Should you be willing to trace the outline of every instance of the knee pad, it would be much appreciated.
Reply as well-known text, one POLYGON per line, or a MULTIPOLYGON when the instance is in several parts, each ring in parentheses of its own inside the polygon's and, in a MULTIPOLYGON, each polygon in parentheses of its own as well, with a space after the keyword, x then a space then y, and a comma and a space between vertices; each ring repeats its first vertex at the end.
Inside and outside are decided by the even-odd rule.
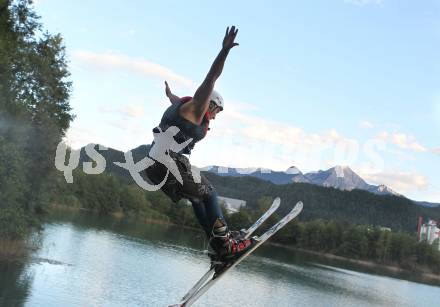
POLYGON ((226 236, 226 235, 228 232, 228 227, 226 223, 223 219, 219 218, 217 218, 213 225, 212 232, 212 236, 215 237, 221 237, 226 236))

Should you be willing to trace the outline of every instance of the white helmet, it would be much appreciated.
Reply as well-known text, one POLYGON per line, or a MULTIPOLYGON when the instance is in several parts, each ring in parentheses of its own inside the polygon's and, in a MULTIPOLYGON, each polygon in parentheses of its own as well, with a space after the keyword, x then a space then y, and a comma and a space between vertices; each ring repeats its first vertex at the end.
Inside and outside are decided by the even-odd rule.
POLYGON ((224 101, 222 97, 217 91, 213 90, 210 97, 209 101, 212 102, 222 110, 223 110, 224 106, 224 101))

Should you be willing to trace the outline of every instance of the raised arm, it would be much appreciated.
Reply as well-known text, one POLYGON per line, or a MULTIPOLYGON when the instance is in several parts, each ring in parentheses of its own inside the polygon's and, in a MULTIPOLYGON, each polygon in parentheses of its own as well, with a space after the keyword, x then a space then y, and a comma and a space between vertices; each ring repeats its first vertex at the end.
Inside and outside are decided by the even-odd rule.
POLYGON ((166 95, 169 99, 171 103, 174 103, 179 101, 180 99, 181 98, 177 96, 172 93, 168 84, 166 80, 165 83, 165 91, 166 95))
POLYGON ((209 106, 209 99, 216 81, 222 72, 225 61, 230 50, 239 44, 234 42, 238 31, 233 25, 231 29, 227 28, 223 41, 222 48, 213 63, 207 75, 202 83, 196 91, 192 100, 182 106, 180 112, 183 117, 197 124, 200 124, 209 106))

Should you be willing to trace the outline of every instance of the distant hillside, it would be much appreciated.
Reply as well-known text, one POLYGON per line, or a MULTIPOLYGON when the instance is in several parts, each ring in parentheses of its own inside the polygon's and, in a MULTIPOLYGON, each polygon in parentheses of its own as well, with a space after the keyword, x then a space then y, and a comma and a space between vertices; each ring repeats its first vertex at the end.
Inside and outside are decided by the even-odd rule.
MULTIPOLYGON (((94 145, 94 149, 104 157, 106 162, 106 172, 113 174, 118 176, 128 183, 132 183, 133 181, 129 172, 125 169, 118 166, 113 162, 125 162, 124 152, 109 148, 106 150, 100 150, 98 144, 94 145)), ((150 145, 142 145, 131 150, 134 162, 138 162, 144 158, 150 145)), ((80 166, 84 162, 91 162, 93 161, 86 152, 83 146, 80 153, 80 166)))
POLYGON ((417 202, 417 204, 422 206, 434 208, 439 207, 440 209, 440 203, 435 203, 423 201, 415 201, 416 204, 417 202))
POLYGON ((220 194, 229 197, 247 200, 248 207, 256 206, 257 201, 261 196, 281 197, 282 201, 281 212, 287 212, 297 201, 302 200, 305 206, 300 218, 302 220, 308 220, 320 218, 325 219, 331 219, 358 224, 368 224, 389 227, 395 231, 400 230, 412 233, 416 231, 417 220, 418 216, 428 217, 440 221, 440 207, 432 208, 414 205, 413 201, 403 197, 388 195, 377 195, 361 190, 344 191, 330 187, 323 187, 306 183, 294 183, 279 185, 250 176, 234 177, 219 176, 213 173, 208 172, 204 173, 220 194))
POLYGON ((212 166, 204 168, 221 176, 231 176, 235 177, 240 176, 250 176, 269 181, 276 184, 284 184, 296 182, 310 183, 326 187, 332 187, 344 190, 362 189, 380 195, 393 195, 402 196, 388 187, 384 185, 375 186, 367 183, 358 175, 347 166, 336 166, 327 170, 320 170, 316 172, 311 172, 303 174, 297 167, 293 166, 284 171, 274 171, 267 169, 260 169, 262 168, 252 169, 228 168, 220 166, 212 166))
MULTIPOLYGON (((324 171, 325 170, 303 174, 297 167, 293 166, 284 171, 273 171, 269 169, 255 168, 231 168, 220 166, 209 166, 202 169, 215 173, 220 176, 229 176, 233 177, 248 176, 259 178, 277 184, 284 184, 297 182, 314 184, 326 187, 333 187, 342 190, 346 190, 361 189, 379 195, 392 195, 405 197, 385 185, 372 185, 367 183, 363 179, 347 166, 336 166, 324 171)), ((440 207, 440 203, 434 203, 423 201, 412 201, 417 205, 428 207, 440 207)))
MULTIPOLYGON (((257 201, 261 196, 281 197, 282 201, 280 212, 285 212, 299 200, 304 202, 305 208, 300 218, 304 220, 308 220, 320 218, 325 219, 332 219, 359 224, 369 224, 389 227, 395 230, 404 230, 408 232, 416 232, 417 216, 440 220, 440 206, 435 208, 420 206, 416 206, 412 200, 396 195, 377 195, 364 190, 356 189, 346 191, 331 187, 327 187, 305 182, 275 183, 252 176, 244 176, 237 171, 230 176, 220 176, 211 171, 203 172, 216 188, 220 195, 232 198, 245 200, 249 208, 256 207, 257 201)), ((112 162, 125 162, 124 153, 113 149, 103 150, 98 150, 98 146, 94 146, 96 150, 104 156, 107 162, 106 171, 121 178, 127 183, 134 183, 128 171, 117 166, 112 162)), ((139 161, 144 157, 148 146, 142 145, 132 150, 133 157, 135 162, 139 161)), ((302 174, 296 169, 290 168, 290 174, 286 172, 272 175, 276 182, 283 182, 284 176, 302 174)), ((311 176, 309 180, 320 180, 323 185, 334 179, 330 176, 325 177, 322 173, 318 176, 311 176)), ((81 154, 81 162, 92 161, 82 148, 81 154)), ((353 175, 346 178, 358 185, 360 180, 353 175)), ((263 170, 260 174, 265 175, 263 170)))
POLYGON ((282 184, 291 183, 294 176, 290 173, 273 171, 271 170, 267 170, 259 168, 257 169, 233 168, 229 168, 218 166, 212 166, 203 168, 210 172, 215 173, 220 176, 230 176, 235 177, 246 176, 250 176, 258 178, 272 182, 276 184, 282 184))

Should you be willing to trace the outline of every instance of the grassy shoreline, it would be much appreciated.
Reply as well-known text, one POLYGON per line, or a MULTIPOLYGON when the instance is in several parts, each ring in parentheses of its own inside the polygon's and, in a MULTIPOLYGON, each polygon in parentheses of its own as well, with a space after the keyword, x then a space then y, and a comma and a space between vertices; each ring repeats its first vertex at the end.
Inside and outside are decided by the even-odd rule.
MULTIPOLYGON (((182 228, 194 230, 202 232, 201 228, 191 226, 173 223, 168 220, 155 219, 144 217, 140 217, 128 215, 121 211, 116 211, 118 212, 113 212, 109 214, 111 216, 117 219, 130 218, 134 218, 147 224, 167 225, 174 226, 182 227, 182 228)), ((98 212, 87 208, 77 207, 72 207, 67 205, 57 204, 52 204, 47 207, 49 212, 53 210, 73 212, 89 212, 94 214, 98 214, 98 212)))
POLYGON ((25 240, 19 240, 3 239, 4 238, 0 239, 0 261, 15 259, 24 257, 27 253, 27 249, 26 247, 25 240))
POLYGON ((39 248, 40 244, 37 238, 38 236, 34 237, 32 234, 22 239, 10 239, 0 238, 0 261, 13 261, 26 259, 31 253, 39 248))

